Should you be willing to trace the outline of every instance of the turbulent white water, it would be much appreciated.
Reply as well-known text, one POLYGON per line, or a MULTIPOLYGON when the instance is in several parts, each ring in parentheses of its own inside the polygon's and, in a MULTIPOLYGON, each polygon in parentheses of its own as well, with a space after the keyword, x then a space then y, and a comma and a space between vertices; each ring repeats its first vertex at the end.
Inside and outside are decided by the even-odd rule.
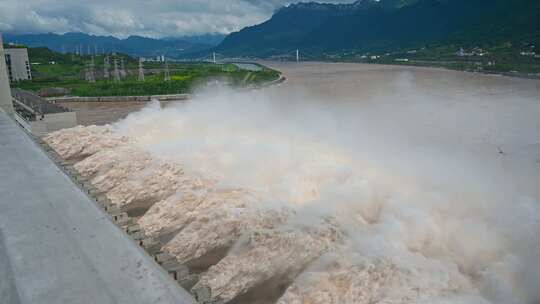
POLYGON ((147 187, 141 176, 153 176, 148 181, 160 180, 159 173, 135 173, 149 166, 137 167, 147 159, 135 156, 149 153, 153 165, 166 164, 179 168, 170 172, 159 192, 155 203, 139 221, 148 234, 156 236, 174 232, 164 249, 187 263, 219 248, 232 248, 202 275, 194 290, 209 288, 213 297, 229 301, 270 280, 282 280, 288 286, 278 303, 535 303, 539 301, 540 261, 540 165, 540 106, 536 97, 512 91, 500 92, 488 85, 480 90, 446 83, 443 91, 420 85, 415 73, 394 73, 389 81, 367 96, 360 94, 355 101, 331 99, 292 88, 281 88, 250 92, 235 92, 224 89, 198 95, 190 103, 168 106, 165 110, 154 104, 109 127, 114 136, 123 140, 121 148, 111 144, 110 135, 102 136, 111 149, 95 154, 105 146, 99 140, 85 141, 90 145, 99 145, 99 149, 80 148, 80 138, 64 130, 47 138, 54 148, 73 158, 84 153, 86 168, 95 174, 94 182, 108 181, 105 191, 115 193, 137 192, 147 187), (96 170, 100 163, 117 170, 96 170), (118 190, 129 179, 129 187, 118 190))

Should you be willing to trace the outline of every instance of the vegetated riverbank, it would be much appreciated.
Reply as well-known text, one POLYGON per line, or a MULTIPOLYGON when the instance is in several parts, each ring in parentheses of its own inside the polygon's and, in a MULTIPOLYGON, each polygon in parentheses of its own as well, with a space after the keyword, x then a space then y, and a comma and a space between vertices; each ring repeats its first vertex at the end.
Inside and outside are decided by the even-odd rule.
POLYGON ((88 56, 76 56, 68 54, 59 54, 43 48, 29 49, 32 65, 32 80, 11 83, 13 87, 34 91, 46 96, 57 96, 68 95, 84 97, 162 95, 191 93, 193 89, 212 81, 219 81, 235 87, 258 86, 279 79, 280 72, 262 66, 256 70, 243 69, 233 64, 215 64, 203 62, 144 62, 144 81, 139 81, 139 65, 137 60, 126 55, 119 54, 110 56, 108 64, 106 55, 88 56), (115 81, 113 58, 117 61, 121 81, 115 81), (93 64, 92 74, 95 82, 86 81, 88 69, 93 64))
POLYGON ((500 76, 528 79, 540 79, 540 70, 537 72, 525 72, 513 70, 500 70, 489 68, 483 68, 481 64, 469 63, 464 63, 456 61, 439 61, 417 60, 400 61, 390 60, 361 60, 338 59, 318 58, 320 59, 309 60, 305 60, 301 62, 324 63, 340 63, 363 64, 367 64, 387 66, 419 67, 428 68, 439 68, 454 71, 458 71, 472 73, 478 73, 487 75, 500 76))
POLYGON ((461 48, 456 45, 445 45, 386 52, 371 52, 365 53, 354 51, 325 55, 315 60, 335 62, 351 62, 377 64, 432 67, 494 75, 534 79, 540 79, 540 54, 536 54, 533 47, 526 45, 513 45, 508 43, 492 46, 481 46, 470 48, 461 48))
POLYGON ((534 73, 515 71, 517 70, 500 70, 488 68, 484 68, 481 64, 471 63, 467 63, 447 61, 433 61, 415 60, 411 60, 406 62, 382 62, 377 64, 393 65, 404 66, 421 67, 432 68, 441 68, 450 70, 467 72, 474 73, 480 73, 488 75, 494 75, 511 77, 531 79, 540 79, 540 72, 534 73))

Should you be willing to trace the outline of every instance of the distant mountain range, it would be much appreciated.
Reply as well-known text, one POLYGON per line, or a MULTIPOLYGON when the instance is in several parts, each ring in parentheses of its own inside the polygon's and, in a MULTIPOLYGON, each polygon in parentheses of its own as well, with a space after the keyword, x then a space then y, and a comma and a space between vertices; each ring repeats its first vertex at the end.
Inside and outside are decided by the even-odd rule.
POLYGON ((272 18, 261 24, 245 28, 226 37, 219 35, 207 35, 188 37, 155 39, 133 36, 123 39, 107 36, 94 36, 81 33, 17 35, 5 35, 4 42, 15 42, 32 47, 43 46, 59 52, 73 52, 77 48, 81 48, 84 54, 104 51, 108 52, 115 51, 135 56, 152 57, 164 55, 170 58, 207 58, 214 50, 221 57, 235 57, 239 56, 266 57, 292 54, 299 48, 305 58, 307 54, 319 59, 321 55, 345 53, 351 51, 358 53, 400 51, 427 46, 450 45, 468 47, 486 47, 503 43, 536 45, 537 53, 540 46, 540 0, 360 0, 350 4, 329 4, 312 2, 292 4, 276 11, 272 18))
POLYGON ((504 42, 519 42, 540 43, 540 1, 536 0, 361 0, 351 4, 337 4, 305 3, 293 4, 277 11, 270 20, 258 25, 245 28, 238 32, 231 34, 214 50, 226 56, 251 56, 264 57, 274 55, 287 55, 299 48, 304 53, 319 54, 351 50, 370 52, 400 50, 433 44, 459 44, 465 46, 483 45, 504 42))
POLYGON ((9 43, 16 43, 25 45, 29 47, 45 47, 58 52, 75 52, 77 49, 84 54, 92 53, 113 52, 119 52, 134 56, 152 57, 164 55, 170 58, 175 58, 187 53, 196 52, 211 48, 218 44, 223 40, 224 36, 220 35, 208 35, 174 38, 155 39, 136 36, 131 36, 125 39, 120 39, 110 36, 97 36, 80 33, 68 33, 61 35, 49 33, 50 34, 30 34, 20 35, 4 34, 4 42, 9 43))

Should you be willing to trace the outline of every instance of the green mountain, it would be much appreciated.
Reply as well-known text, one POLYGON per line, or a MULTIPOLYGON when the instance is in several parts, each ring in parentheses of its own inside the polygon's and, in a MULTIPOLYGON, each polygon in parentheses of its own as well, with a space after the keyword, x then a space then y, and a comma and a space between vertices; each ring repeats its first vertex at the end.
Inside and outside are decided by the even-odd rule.
POLYGON ((480 46, 505 42, 536 44, 540 43, 540 1, 535 0, 362 0, 351 4, 336 4, 304 3, 290 5, 277 11, 270 20, 229 35, 215 50, 221 54, 239 56, 256 56, 260 57, 289 54, 297 49, 313 55, 334 53, 353 50, 365 52, 395 51, 425 46, 431 44, 453 44, 467 47, 480 46))
POLYGON ((218 44, 220 37, 213 35, 198 36, 177 38, 155 39, 137 36, 131 36, 125 39, 120 39, 110 36, 98 36, 81 33, 68 33, 61 35, 50 33, 46 34, 29 34, 17 35, 7 34, 3 36, 6 43, 16 43, 25 45, 31 47, 46 47, 57 52, 68 53, 74 53, 78 48, 83 55, 89 53, 118 52, 127 54, 137 57, 151 57, 164 55, 170 58, 176 58, 186 53, 199 51, 211 48, 218 44))

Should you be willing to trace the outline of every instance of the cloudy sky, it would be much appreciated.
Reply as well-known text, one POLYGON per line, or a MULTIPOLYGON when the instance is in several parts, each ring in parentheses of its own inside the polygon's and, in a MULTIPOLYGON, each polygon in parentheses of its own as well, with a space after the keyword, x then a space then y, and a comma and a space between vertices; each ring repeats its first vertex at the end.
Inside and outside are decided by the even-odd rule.
MULTIPOLYGON (((129 35, 136 35, 156 37, 194 35, 208 33, 219 33, 226 34, 240 29, 246 26, 256 24, 268 19, 277 7, 301 0, 0 0, 0 31, 15 33, 32 33, 51 32, 60 33, 76 31, 101 35, 112 35, 123 38, 129 35)), ((323 2, 353 2, 353 0, 327 0, 323 2)))

